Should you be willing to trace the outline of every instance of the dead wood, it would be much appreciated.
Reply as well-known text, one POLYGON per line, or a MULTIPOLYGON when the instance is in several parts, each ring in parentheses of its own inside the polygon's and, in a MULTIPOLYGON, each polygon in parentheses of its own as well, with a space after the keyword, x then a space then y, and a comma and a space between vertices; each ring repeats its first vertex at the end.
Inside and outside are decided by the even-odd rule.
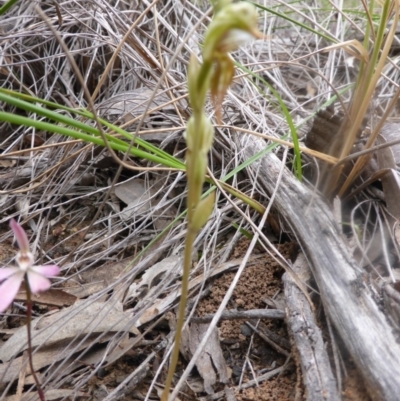
MULTIPOLYGON (((265 309, 256 309, 252 310, 244 311, 230 310, 224 311, 221 316, 219 320, 225 320, 248 319, 284 319, 285 315, 284 311, 276 309, 271 310, 265 309)), ((208 314, 202 317, 195 317, 191 319, 191 322, 196 323, 204 323, 211 322, 215 314, 208 314)))
POLYGON ((291 350, 291 345, 289 339, 286 339, 286 337, 277 334, 266 326, 266 324, 261 321, 256 322, 255 320, 248 322, 251 323, 254 327, 257 326, 257 334, 261 334, 264 336, 261 338, 266 337, 286 350, 291 350))
MULTIPOLYGON (((340 335, 344 343, 363 376, 372 399, 376 400, 397 401, 400 388, 400 348, 390 326, 374 301, 370 290, 366 284, 361 270, 357 266, 339 233, 330 209, 321 198, 295 179, 291 172, 285 168, 280 184, 276 191, 274 205, 292 228, 305 252, 317 284, 326 313, 340 335)), ((275 154, 269 154, 262 157, 247 168, 258 177, 257 184, 263 186, 270 195, 275 190, 277 177, 282 167, 282 163, 275 154)), ((265 149, 267 143, 257 138, 248 138, 238 137, 242 157, 246 160, 265 149)))
MULTIPOLYGON (((304 383, 306 390, 306 398, 310 401, 316 401, 341 400, 341 398, 336 381, 332 372, 327 352, 323 340, 321 331, 317 325, 311 308, 307 300, 289 274, 285 273, 283 277, 286 306, 288 329, 296 347, 298 354, 304 383)), ((303 254, 299 254, 298 258, 294 264, 293 269, 298 276, 305 281, 309 278, 307 262, 303 254)))
POLYGON ((287 358, 290 354, 290 353, 277 344, 271 339, 267 336, 260 330, 258 330, 256 326, 251 324, 250 322, 246 322, 247 325, 265 341, 269 346, 277 351, 277 352, 282 354, 286 356, 287 358))

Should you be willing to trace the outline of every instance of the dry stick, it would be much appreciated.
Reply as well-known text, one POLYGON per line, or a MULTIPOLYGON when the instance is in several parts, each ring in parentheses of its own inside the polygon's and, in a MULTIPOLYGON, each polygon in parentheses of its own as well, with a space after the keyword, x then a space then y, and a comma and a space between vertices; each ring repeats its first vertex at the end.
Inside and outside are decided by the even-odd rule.
POLYGON ((262 321, 260 321, 257 328, 258 330, 275 343, 279 345, 283 348, 287 350, 291 350, 291 346, 290 341, 277 334, 269 329, 262 321))
MULTIPOLYGON (((288 141, 268 135, 259 133, 255 131, 248 129, 237 127, 230 125, 216 125, 217 127, 224 128, 241 132, 263 138, 271 141, 277 143, 288 146, 288 147, 293 148, 294 146, 293 142, 288 141)), ((335 157, 303 146, 299 146, 299 150, 302 152, 326 162, 335 165, 339 163, 339 160, 335 157)))
POLYGON ((29 153, 37 151, 42 151, 50 148, 57 147, 61 147, 67 145, 81 143, 84 141, 80 140, 74 140, 63 142, 53 143, 41 145, 36 147, 32 147, 28 149, 24 149, 10 152, 9 153, 0 155, 0 160, 5 160, 13 158, 14 156, 23 155, 26 153, 29 153))
MULTIPOLYGON (((358 158, 361 156, 389 147, 399 144, 400 144, 400 139, 399 139, 387 142, 377 145, 371 148, 365 149, 361 151, 354 153, 353 153, 346 157, 338 161, 337 164, 342 164, 347 162, 358 158)), ((336 164, 332 167, 336 169, 336 164)))
MULTIPOLYGON (((266 380, 268 380, 275 376, 280 374, 286 369, 286 365, 284 365, 267 373, 266 373, 259 376, 255 379, 249 381, 239 386, 234 387, 235 390, 239 391, 243 389, 249 388, 255 385, 257 385, 266 380)), ((220 392, 219 392, 206 397, 203 397, 199 398, 199 401, 207 401, 216 400, 222 398, 225 394, 225 390, 220 392)))
MULTIPOLYGON (((397 401, 400 390, 400 348, 393 333, 393 329, 377 306, 369 289, 364 282, 362 272, 357 266, 341 237, 331 212, 320 197, 314 197, 312 192, 293 177, 289 170, 285 168, 281 186, 276 191, 275 206, 292 228, 310 261, 310 267, 318 285, 325 311, 338 332, 365 380, 373 400, 397 401), (307 213, 306 211, 313 198, 313 207, 307 213)), ((277 178, 282 168, 282 162, 273 154, 269 154, 247 168, 259 168, 259 183, 270 193, 274 190, 277 178)), ((251 157, 265 147, 264 141, 252 137, 247 139, 245 147, 238 138, 239 146, 243 149, 242 156, 245 160, 251 157)))
POLYGON ((269 338, 263 333, 255 326, 253 326, 250 322, 246 322, 246 325, 251 328, 254 332, 268 344, 278 352, 287 357, 291 354, 269 338))
MULTIPOLYGON (((274 309, 253 309, 255 310, 240 311, 234 310, 230 310, 224 311, 220 317, 220 320, 226 320, 249 319, 284 319, 285 315, 285 311, 274 309)), ((210 322, 214 318, 215 314, 210 314, 200 317, 193 317, 190 322, 197 323, 206 323, 210 322)))
MULTIPOLYGON (((300 359, 300 364, 308 401, 341 401, 341 396, 331 368, 329 359, 322 336, 321 331, 317 325, 313 314, 306 299, 295 283, 286 272, 283 277, 284 289, 286 304, 287 321, 289 332, 295 343, 300 359)), ((293 268, 303 279, 310 275, 306 259, 301 252, 295 262, 293 268)))

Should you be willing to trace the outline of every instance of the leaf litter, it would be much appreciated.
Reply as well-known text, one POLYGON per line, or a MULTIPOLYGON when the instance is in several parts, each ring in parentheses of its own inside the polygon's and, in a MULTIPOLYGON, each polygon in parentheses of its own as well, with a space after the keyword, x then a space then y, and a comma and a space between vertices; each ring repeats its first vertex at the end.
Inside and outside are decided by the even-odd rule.
MULTIPOLYGON (((156 396, 166 372, 160 366, 168 357, 162 352, 167 346, 170 330, 165 318, 167 311, 173 311, 179 296, 179 271, 174 273, 166 262, 182 252, 185 225, 182 216, 158 240, 158 236, 185 208, 185 178, 181 173, 149 170, 153 165, 137 158, 128 160, 137 171, 123 170, 107 199, 111 183, 117 173, 118 166, 103 149, 44 132, 2 124, 0 128, 0 257, 3 264, 11 264, 15 252, 7 226, 9 218, 20 216, 34 243, 36 257, 62 266, 64 276, 55 282, 53 293, 38 299, 34 310, 37 324, 48 322, 35 335, 34 367, 43 376, 47 399, 105 399, 125 383, 130 391, 118 390, 118 399, 143 399, 156 396), (128 188, 128 196, 117 197, 118 188, 128 188), (140 373, 131 381, 129 376, 136 368, 140 373), (133 199, 132 182, 139 184, 133 199), (155 181, 159 184, 155 192, 151 189, 155 181), (156 243, 146 251, 151 240, 156 243)), ((165 84, 150 106, 151 114, 144 116, 145 104, 178 44, 204 15, 208 3, 158 2, 158 25, 152 12, 147 12, 137 28, 122 47, 95 100, 100 115, 126 127, 134 133, 140 118, 144 119, 140 135, 182 160, 184 150, 181 134, 188 116, 185 83, 186 64, 191 51, 198 53, 204 26, 192 33, 175 62, 166 73, 165 84), (157 28, 161 44, 153 38, 157 28)), ((292 400, 302 393, 301 378, 292 361, 286 364, 287 356, 262 340, 261 333, 288 353, 285 325, 280 321, 249 322, 230 320, 221 322, 214 330, 210 346, 221 351, 227 372, 226 377, 221 357, 209 360, 210 350, 203 352, 204 366, 192 371, 184 399, 193 399, 292 400), (272 376, 258 384, 256 377, 268 377, 271 372, 272 376)), ((344 53, 317 54, 314 50, 326 47, 320 37, 267 14, 262 14, 260 20, 273 35, 271 40, 252 44, 236 53, 235 60, 250 66, 277 89, 296 120, 307 126, 306 120, 326 99, 318 98, 332 89, 312 69, 330 78, 335 87, 346 86, 354 77, 356 61, 352 66, 344 53), (287 62, 307 55, 307 69, 287 62)), ((0 20, 1 34, 5 42, 0 69, 1 86, 48 98, 69 107, 86 107, 82 91, 57 41, 26 0, 22 0, 0 20)), ((59 21, 58 10, 62 16, 60 30, 87 81, 88 89, 93 93, 109 60, 127 29, 148 4, 133 0, 116 4, 88 1, 46 6, 46 14, 52 21, 59 21)), ((187 312, 200 316, 214 313, 248 244, 234 227, 251 232, 249 220, 258 220, 257 214, 242 219, 228 201, 220 196, 217 212, 198 236, 191 280, 191 296, 187 312)), ((238 69, 234 87, 224 101, 222 118, 232 125, 257 131, 276 137, 286 133, 287 127, 273 97, 262 81, 246 79, 238 69)), ((263 252, 257 251, 249 262, 229 304, 230 309, 249 310, 283 305, 279 299, 281 267, 263 252)), ((26 348, 23 294, 7 316, 1 318, 0 399, 9 399, 23 380, 18 377, 26 361, 22 352, 26 348)), ((351 210, 344 210, 344 217, 359 235, 363 252, 385 219, 379 201, 396 197, 397 185, 388 189, 370 188, 356 196, 355 203, 360 204, 367 199, 375 204, 371 211, 358 207, 356 219, 351 219, 351 210), (378 216, 375 228, 371 226, 371 215, 378 216)), ((238 166, 240 149, 234 147, 234 130, 219 127, 210 162, 214 176, 222 178, 238 166)), ((266 203, 268 198, 255 177, 241 171, 231 177, 229 184, 266 203)), ((393 92, 388 83, 398 81, 398 66, 392 63, 385 71, 386 76, 379 84, 379 108, 384 110, 393 92)), ((327 22, 320 30, 328 34, 333 15, 324 10, 306 15, 295 9, 295 14, 311 23, 327 22)), ((355 21, 338 21, 338 41, 356 36, 355 21)), ((290 244, 291 230, 276 216, 279 232, 272 233, 269 227, 264 230, 290 244)), ((350 384, 345 390, 346 400, 367 400, 366 396, 350 384)), ((22 399, 32 397, 31 378, 27 367, 22 399)), ((382 259, 382 246, 377 259, 379 263, 393 253, 390 241, 385 239, 388 250, 382 259)), ((193 323, 188 328, 189 332, 198 333, 204 329, 193 323)), ((278 249, 290 260, 289 249, 278 249)), ((390 238, 391 224, 382 231, 390 238)), ((189 346, 193 351, 198 341, 193 339, 189 346)), ((391 151, 397 166, 396 148, 391 151)), ((344 92, 343 101, 348 100, 350 93, 344 92)), ((182 359, 179 374, 187 362, 182 359)), ((276 9, 287 10, 281 2, 276 9)), ((2 110, 10 111, 8 106, 1 105, 2 110)))

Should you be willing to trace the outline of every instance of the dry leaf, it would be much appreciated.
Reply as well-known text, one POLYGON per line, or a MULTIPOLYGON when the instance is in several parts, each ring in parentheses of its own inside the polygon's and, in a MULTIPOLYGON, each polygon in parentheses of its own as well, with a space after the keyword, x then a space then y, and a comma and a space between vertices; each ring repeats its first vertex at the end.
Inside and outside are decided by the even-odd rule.
MULTIPOLYGON (((32 321, 31 325, 32 329, 32 347, 36 347, 40 345, 49 346, 63 340, 72 340, 90 333, 100 333, 124 331, 128 331, 133 334, 138 335, 138 331, 134 326, 129 324, 130 314, 122 310, 122 304, 118 302, 114 304, 109 303, 93 302, 87 300, 79 301, 72 306, 50 315, 41 317, 32 321)), ((8 361, 20 353, 27 348, 26 339, 26 327, 22 326, 0 349, 0 358, 3 362, 8 361)))
MULTIPOLYGON (((98 112, 112 122, 122 117, 125 122, 128 122, 135 118, 142 116, 146 109, 149 100, 153 94, 153 91, 144 87, 131 91, 121 92, 114 96, 109 98, 104 102, 97 106, 98 112)), ((160 92, 153 100, 149 110, 156 109, 153 113, 148 114, 144 120, 147 125, 153 125, 160 128, 165 127, 165 128, 172 127, 173 125, 168 115, 175 114, 175 107, 170 101, 168 94, 160 92)), ((170 133, 161 132, 157 133, 144 134, 143 139, 147 140, 162 141, 170 135, 170 133)))
POLYGON ((78 287, 68 287, 64 289, 67 293, 74 295, 79 298, 83 298, 96 293, 112 285, 119 278, 126 268, 132 265, 132 258, 128 258, 118 262, 110 262, 103 265, 80 273, 79 276, 80 282, 78 287))
MULTIPOLYGON (((215 327, 196 363, 197 369, 204 381, 204 389, 207 394, 215 393, 212 387, 217 381, 215 369, 219 376, 219 380, 221 383, 225 383, 229 380, 227 368, 220 344, 217 330, 215 327)), ((189 329, 185 330, 182 335, 182 342, 181 349, 183 354, 190 357, 193 356, 200 344, 210 324, 200 324, 192 323, 189 329)))
POLYGON ((314 98, 316 94, 317 90, 315 87, 311 82, 307 82, 306 86, 307 98, 314 98))
POLYGON ((179 276, 181 275, 182 267, 182 262, 180 256, 170 256, 157 263, 148 269, 146 271, 143 275, 138 283, 134 283, 129 287, 128 292, 127 298, 136 298, 140 296, 143 292, 148 290, 159 283, 166 272, 177 275, 180 270, 179 276))
POLYGON ((16 164, 16 160, 10 159, 0 159, 0 167, 6 168, 11 167, 12 167, 16 164))
POLYGON ((335 44, 327 47, 323 49, 323 52, 327 52, 331 50, 338 49, 342 48, 344 50, 353 57, 365 63, 368 63, 369 57, 367 52, 363 46, 358 40, 354 39, 352 40, 351 40, 335 44))
MULTIPOLYGON (((77 352, 90 347, 93 345, 93 336, 90 336, 89 338, 83 341, 78 339, 72 342, 64 341, 58 343, 50 347, 46 347, 35 353, 35 357, 33 359, 33 364, 35 371, 38 371, 44 367, 49 366, 51 363, 62 360, 63 361, 70 356, 66 350, 73 349, 77 352)), ((0 378, 1 382, 5 383, 16 380, 21 369, 25 361, 22 356, 0 365, 0 378)), ((110 340, 115 336, 114 332, 104 336, 100 339, 105 342, 110 340)), ((28 365, 27 370, 28 374, 30 374, 30 369, 28 365)), ((68 374, 68 372, 64 369, 63 373, 68 374)), ((73 354, 70 358, 74 358, 73 354)))
POLYGON ((156 192, 152 187, 147 188, 144 180, 135 178, 124 182, 120 184, 115 187, 115 195, 122 201, 128 205, 121 213, 121 217, 125 220, 133 219, 138 213, 142 214, 147 212, 152 208, 151 201, 154 196, 156 192))
MULTIPOLYGON (((62 290, 56 289, 50 289, 45 292, 37 294, 32 294, 32 299, 35 303, 40 304, 55 306, 61 307, 64 306, 69 306, 75 303, 77 297, 66 292, 62 290)), ((15 300, 19 301, 26 301, 27 299, 25 291, 21 291, 17 293, 15 300)))

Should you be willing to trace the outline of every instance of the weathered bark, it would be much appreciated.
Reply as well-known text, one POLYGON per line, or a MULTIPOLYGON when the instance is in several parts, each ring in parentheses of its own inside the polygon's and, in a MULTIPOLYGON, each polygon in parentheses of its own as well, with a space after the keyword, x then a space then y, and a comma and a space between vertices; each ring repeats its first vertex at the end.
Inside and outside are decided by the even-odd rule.
MULTIPOLYGON (((330 364, 327 352, 323 340, 321 331, 315 321, 313 313, 307 299, 288 273, 285 273, 283 277, 288 329, 296 347, 298 354, 304 383, 306 390, 306 399, 309 401, 340 401, 341 397, 330 364)), ((306 260, 303 254, 299 254, 297 259, 293 266, 293 271, 302 279, 308 281, 306 276, 309 271, 306 260)))
MULTIPOLYGON (((395 338, 393 330, 372 298, 370 290, 364 281, 362 272, 355 263, 340 235, 329 208, 319 197, 294 178, 290 170, 286 168, 276 193, 274 205, 291 227, 305 251, 320 292, 325 311, 334 325, 364 378, 372 399, 376 400, 395 401, 399 399, 400 389, 400 347, 395 338)), ((275 189, 278 174, 282 167, 281 161, 273 154, 268 154, 246 168, 256 173, 258 185, 263 185, 269 194, 275 189)), ((241 155, 246 159, 265 149, 266 143, 261 139, 250 137, 238 137, 242 151, 241 155)))

